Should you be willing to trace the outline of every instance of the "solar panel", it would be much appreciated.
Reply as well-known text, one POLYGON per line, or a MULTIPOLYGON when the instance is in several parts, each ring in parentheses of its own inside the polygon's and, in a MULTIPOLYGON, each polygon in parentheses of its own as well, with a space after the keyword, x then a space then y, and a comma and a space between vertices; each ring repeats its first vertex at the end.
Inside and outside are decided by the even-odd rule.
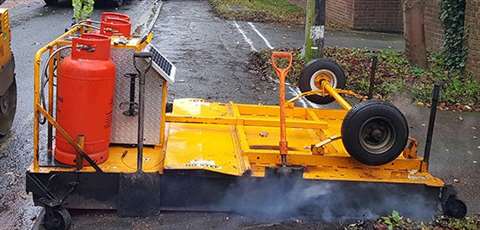
POLYGON ((153 64, 152 67, 166 80, 171 83, 175 82, 176 67, 167 58, 163 56, 153 44, 149 44, 145 49, 144 51, 146 52, 150 52, 152 55, 153 64))

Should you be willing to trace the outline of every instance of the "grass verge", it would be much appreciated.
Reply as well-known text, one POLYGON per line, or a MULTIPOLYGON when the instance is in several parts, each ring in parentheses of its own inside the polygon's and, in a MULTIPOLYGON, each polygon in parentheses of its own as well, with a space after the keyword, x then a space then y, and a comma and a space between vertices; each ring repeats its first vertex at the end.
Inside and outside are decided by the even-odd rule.
MULTIPOLYGON (((469 74, 461 74, 446 76, 442 69, 442 58, 438 55, 431 55, 429 60, 430 68, 424 69, 411 65, 403 54, 390 49, 380 50, 375 53, 366 49, 336 48, 325 48, 325 56, 334 60, 342 66, 347 76, 347 88, 355 91, 360 94, 366 95, 369 87, 369 80, 371 61, 372 55, 377 55, 378 59, 378 64, 375 81, 374 97, 383 100, 391 100, 396 94, 405 93, 412 96, 413 100, 420 105, 429 105, 431 97, 431 92, 434 82, 440 81, 444 82, 439 107, 443 110, 466 111, 480 111, 480 82, 476 80, 469 74)), ((249 61, 249 69, 257 73, 264 78, 274 76, 270 62, 271 50, 263 50, 259 52, 252 52, 249 61)), ((290 51, 294 54, 295 64, 293 69, 288 77, 288 81, 293 84, 297 84, 299 78, 304 64, 301 55, 301 49, 283 49, 283 51, 290 51)))
POLYGON ((291 3, 287 0, 208 0, 217 15, 223 18, 231 20, 242 20, 260 22, 274 22, 279 23, 300 24, 304 24, 304 16, 305 14, 303 8, 291 3))
POLYGON ((393 211, 391 215, 382 217, 375 221, 361 221, 343 227, 346 230, 362 230, 367 229, 390 230, 475 230, 480 229, 480 216, 476 215, 459 219, 449 218, 441 216, 437 217, 432 221, 428 222, 424 222, 414 221, 408 218, 403 217, 397 211, 393 211))

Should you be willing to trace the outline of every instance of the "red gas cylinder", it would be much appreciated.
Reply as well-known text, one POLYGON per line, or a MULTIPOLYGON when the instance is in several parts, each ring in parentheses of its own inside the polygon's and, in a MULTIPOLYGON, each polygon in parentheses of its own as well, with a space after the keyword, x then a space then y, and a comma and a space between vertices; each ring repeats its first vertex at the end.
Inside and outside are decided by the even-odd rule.
POLYGON ((114 12, 103 12, 101 15, 101 21, 103 21, 107 19, 107 18, 111 18, 120 19, 126 20, 130 22, 130 17, 128 15, 120 13, 114 12))
MULTIPOLYGON (((98 34, 84 34, 79 38, 72 39, 72 49, 71 56, 66 57, 59 65, 58 69, 57 90, 57 121, 67 132, 72 138, 77 139, 82 135, 84 138, 84 150, 92 159, 98 163, 102 163, 107 160, 108 156, 111 132, 112 113, 115 84, 115 66, 111 59, 110 42, 110 38, 106 36, 98 34)), ((58 132, 56 138, 55 159, 60 162, 69 165, 75 165, 76 152, 58 132)), ((86 160, 82 164, 87 165, 86 160)))
POLYGON ((101 21, 100 29, 100 33, 107 36, 123 36, 129 38, 131 37, 131 22, 127 20, 123 19, 115 18, 108 18, 107 16, 107 18, 101 21))
POLYGON ((113 12, 103 12, 101 16, 101 18, 100 33, 109 36, 123 36, 128 38, 131 37, 131 26, 132 24, 129 15, 113 12))

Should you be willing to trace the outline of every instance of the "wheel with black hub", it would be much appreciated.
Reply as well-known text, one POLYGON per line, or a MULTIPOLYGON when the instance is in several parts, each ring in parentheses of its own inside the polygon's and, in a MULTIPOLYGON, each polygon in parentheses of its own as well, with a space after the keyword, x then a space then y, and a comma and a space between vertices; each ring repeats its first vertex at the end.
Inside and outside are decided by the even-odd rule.
POLYGON ((441 197, 440 197, 443 214, 446 216, 456 218, 464 218, 466 215, 468 210, 466 204, 462 201, 457 198, 457 192, 453 185, 445 185, 442 189, 441 197))
MULTIPOLYGON (((346 79, 345 74, 343 70, 340 65, 333 61, 328 59, 316 59, 306 64, 301 74, 298 85, 301 92, 306 92, 318 90, 322 89, 322 81, 328 81, 330 85, 334 88, 339 89, 344 89, 346 84, 346 79)), ((328 104, 336 100, 326 92, 318 94, 305 97, 310 101, 317 104, 328 104)))
POLYGON ((46 207, 45 210, 45 214, 43 223, 44 227, 48 230, 66 230, 70 229, 71 223, 72 221, 71 216, 68 211, 64 208, 60 207, 50 208, 52 207, 46 207))
POLYGON ((389 103, 377 101, 365 101, 354 106, 347 114, 342 124, 341 130, 343 143, 345 148, 350 155, 361 163, 374 166, 386 164, 396 159, 403 151, 408 141, 409 132, 407 122, 404 116, 396 107, 389 103))
POLYGON ((15 78, 7 90, 4 95, 0 96, 0 137, 7 135, 12 125, 16 111, 17 93, 16 83, 15 78))
POLYGON ((443 207, 444 214, 447 216, 459 219, 465 217, 467 213, 467 208, 466 204, 462 201, 456 198, 456 196, 450 196, 446 201, 446 202, 443 207))

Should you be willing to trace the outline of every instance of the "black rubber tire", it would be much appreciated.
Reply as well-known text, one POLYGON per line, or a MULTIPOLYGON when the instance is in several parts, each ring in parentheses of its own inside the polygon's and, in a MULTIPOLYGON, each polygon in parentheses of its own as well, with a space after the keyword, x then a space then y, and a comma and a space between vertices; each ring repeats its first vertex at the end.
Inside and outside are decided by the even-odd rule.
MULTIPOLYGON (((301 76, 298 83, 299 88, 301 92, 305 92, 312 91, 311 82, 312 79, 317 72, 323 70, 327 70, 331 72, 335 76, 331 76, 336 79, 336 85, 333 87, 339 89, 344 89, 346 84, 346 79, 345 74, 343 70, 340 65, 338 65, 335 61, 328 59, 315 59, 310 62, 306 65, 302 71, 301 76)), ((336 100, 330 96, 312 95, 305 97, 310 101, 317 104, 328 104, 336 100)))
POLYGON ((462 201, 456 198, 456 196, 451 196, 445 201, 447 202, 443 205, 444 211, 444 215, 455 218, 460 219, 465 217, 467 213, 467 208, 466 204, 462 201))
POLYGON ((403 151, 408 141, 409 131, 407 121, 402 113, 396 107, 389 103, 377 101, 366 101, 355 105, 347 114, 342 124, 341 132, 342 136, 342 140, 345 148, 350 155, 358 161, 364 164, 374 166, 386 164, 396 159, 403 151), (376 141, 381 142, 376 146, 376 141))
POLYGON ((58 0, 44 0, 44 2, 45 2, 47 6, 56 5, 58 4, 58 0))
POLYGON ((45 214, 43 224, 46 230, 66 230, 70 229, 72 221, 71 216, 68 211, 64 208, 60 207, 56 208, 51 208, 49 207, 45 208, 45 214))
POLYGON ((0 96, 0 103, 2 103, 4 99, 6 104, 7 103, 6 111, 3 111, 1 107, 0 109, 0 138, 1 138, 8 134, 9 131, 11 127, 15 116, 17 103, 17 90, 16 81, 14 77, 13 81, 7 90, 7 91, 4 96, 0 96))

